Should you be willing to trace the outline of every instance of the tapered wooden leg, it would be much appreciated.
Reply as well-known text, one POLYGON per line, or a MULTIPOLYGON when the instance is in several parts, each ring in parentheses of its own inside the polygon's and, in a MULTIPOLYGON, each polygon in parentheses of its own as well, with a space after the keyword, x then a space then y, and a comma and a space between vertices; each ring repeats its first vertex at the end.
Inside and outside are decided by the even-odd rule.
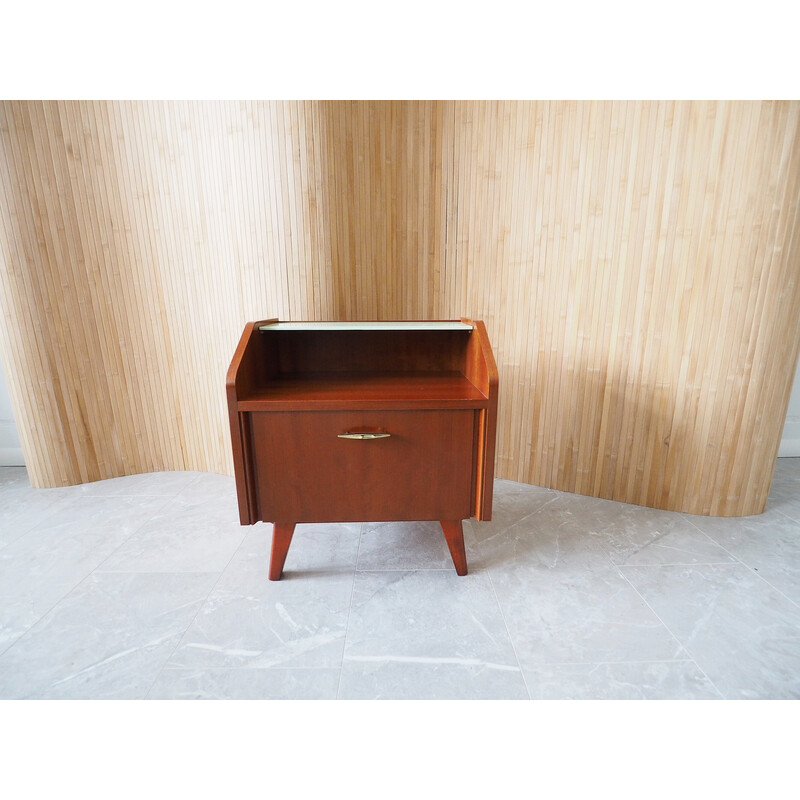
POLYGON ((467 563, 463 535, 462 520, 441 520, 440 523, 444 532, 444 534, 457 574, 462 576, 467 574, 467 563))
POLYGON ((288 551, 292 538, 295 527, 295 523, 273 523, 273 533, 269 572, 269 580, 276 581, 280 580, 288 551))

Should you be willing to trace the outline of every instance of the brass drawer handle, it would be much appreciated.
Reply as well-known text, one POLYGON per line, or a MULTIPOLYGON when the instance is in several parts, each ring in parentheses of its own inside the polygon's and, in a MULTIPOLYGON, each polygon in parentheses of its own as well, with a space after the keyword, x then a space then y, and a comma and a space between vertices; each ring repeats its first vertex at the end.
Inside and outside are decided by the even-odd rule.
POLYGON ((390 437, 392 434, 385 432, 346 432, 338 435, 338 438, 360 440, 370 440, 390 437))

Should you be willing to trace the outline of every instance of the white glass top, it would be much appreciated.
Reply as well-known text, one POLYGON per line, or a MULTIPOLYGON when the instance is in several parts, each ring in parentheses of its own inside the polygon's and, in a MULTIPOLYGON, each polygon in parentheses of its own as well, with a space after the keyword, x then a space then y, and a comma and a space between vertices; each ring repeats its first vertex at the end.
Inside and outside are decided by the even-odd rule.
POLYGON ((272 323, 260 326, 258 330, 267 331, 313 331, 357 330, 361 331, 380 330, 472 330, 473 326, 459 321, 344 321, 340 322, 332 321, 311 321, 301 322, 282 322, 272 323))

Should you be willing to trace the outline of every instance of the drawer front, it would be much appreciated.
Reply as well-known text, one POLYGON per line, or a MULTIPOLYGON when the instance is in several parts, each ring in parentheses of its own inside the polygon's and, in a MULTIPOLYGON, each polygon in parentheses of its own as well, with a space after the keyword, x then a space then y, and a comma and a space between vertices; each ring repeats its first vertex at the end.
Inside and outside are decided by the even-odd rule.
POLYGON ((262 521, 277 522, 355 521, 467 519, 471 514, 475 412, 471 410, 414 411, 252 412, 251 419, 259 517, 262 521), (367 439, 340 438, 341 433, 380 432, 391 434, 387 437, 367 439))

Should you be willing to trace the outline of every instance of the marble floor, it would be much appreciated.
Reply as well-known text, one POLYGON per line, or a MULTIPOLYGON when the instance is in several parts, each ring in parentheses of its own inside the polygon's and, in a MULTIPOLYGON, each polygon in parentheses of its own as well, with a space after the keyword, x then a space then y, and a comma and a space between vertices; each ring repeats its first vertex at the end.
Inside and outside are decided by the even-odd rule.
POLYGON ((437 523, 298 525, 281 582, 267 581, 270 525, 239 526, 232 477, 190 472, 141 475, 52 490, 32 490, 24 468, 0 468, 0 699, 26 698, 135 699, 787 699, 800 697, 800 459, 779 459, 766 513, 749 518, 719 519, 665 512, 497 480, 493 522, 464 524, 470 575, 457 577, 437 523))

